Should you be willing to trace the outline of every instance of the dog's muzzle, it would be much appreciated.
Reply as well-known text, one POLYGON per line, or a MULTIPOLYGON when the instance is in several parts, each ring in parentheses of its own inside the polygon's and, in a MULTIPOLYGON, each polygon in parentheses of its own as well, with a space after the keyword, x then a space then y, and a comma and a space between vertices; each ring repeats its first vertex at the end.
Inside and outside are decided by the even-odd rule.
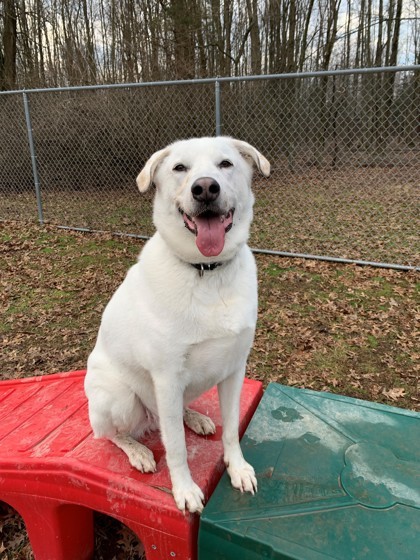
POLYGON ((196 244, 200 252, 207 257, 212 257, 217 256, 223 251, 226 233, 233 227, 233 217, 235 209, 231 208, 228 212, 221 208, 219 197, 221 190, 219 183, 214 179, 210 177, 203 177, 195 180, 191 187, 191 194, 194 201, 193 210, 188 213, 181 208, 178 208, 183 218, 184 224, 187 229, 196 236, 196 244))

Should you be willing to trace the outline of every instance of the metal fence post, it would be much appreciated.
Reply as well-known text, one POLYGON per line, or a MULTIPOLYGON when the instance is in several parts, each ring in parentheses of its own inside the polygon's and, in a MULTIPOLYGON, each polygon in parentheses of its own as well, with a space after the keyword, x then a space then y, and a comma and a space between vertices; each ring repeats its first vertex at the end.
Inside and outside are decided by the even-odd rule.
POLYGON ((33 131, 31 121, 30 109, 29 104, 29 100, 26 92, 23 92, 23 98, 27 131, 32 167, 35 189, 37 202, 38 212, 38 216, 40 224, 43 225, 44 221, 43 217, 43 213, 40 184, 37 167, 37 161, 33 138, 33 131))
POLYGON ((215 116, 216 132, 216 136, 220 136, 222 134, 221 129, 221 108, 220 87, 220 83, 218 79, 216 79, 215 82, 215 116))

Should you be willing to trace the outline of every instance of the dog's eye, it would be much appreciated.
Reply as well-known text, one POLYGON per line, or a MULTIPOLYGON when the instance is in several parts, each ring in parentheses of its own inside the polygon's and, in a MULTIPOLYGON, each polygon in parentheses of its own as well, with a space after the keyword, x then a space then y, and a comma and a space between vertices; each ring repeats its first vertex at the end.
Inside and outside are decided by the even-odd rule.
POLYGON ((177 172, 185 172, 187 169, 185 165, 182 164, 178 164, 174 166, 173 170, 177 172))
POLYGON ((228 168, 233 166, 232 162, 231 162, 228 160, 224 160, 220 162, 219 167, 222 168, 228 168))

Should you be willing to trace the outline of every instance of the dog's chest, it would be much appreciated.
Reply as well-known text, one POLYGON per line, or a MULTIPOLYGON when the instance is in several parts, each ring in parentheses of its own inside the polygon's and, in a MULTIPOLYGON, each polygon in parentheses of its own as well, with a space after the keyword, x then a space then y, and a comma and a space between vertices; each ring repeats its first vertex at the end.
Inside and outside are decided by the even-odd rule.
POLYGON ((245 367, 245 363, 253 340, 254 332, 254 328, 245 328, 239 334, 212 339, 208 339, 199 343, 192 345, 186 350, 183 370, 184 382, 186 389, 185 393, 187 402, 191 400, 237 371, 241 370, 245 367))
POLYGON ((185 377, 186 394, 194 398, 212 386, 218 383, 238 369, 243 368, 253 340, 257 313, 257 297, 255 292, 249 292, 245 294, 240 291, 225 290, 218 292, 214 291, 205 295, 197 293, 191 298, 189 307, 185 312, 183 334, 186 343, 184 355, 184 365, 183 369, 185 377))
POLYGON ((206 293, 196 293, 191 296, 187 305, 180 314, 183 319, 183 330, 189 334, 188 338, 190 343, 194 344, 211 339, 215 339, 238 336, 245 329, 254 329, 257 316, 257 298, 256 293, 234 293, 226 289, 226 291, 206 293))

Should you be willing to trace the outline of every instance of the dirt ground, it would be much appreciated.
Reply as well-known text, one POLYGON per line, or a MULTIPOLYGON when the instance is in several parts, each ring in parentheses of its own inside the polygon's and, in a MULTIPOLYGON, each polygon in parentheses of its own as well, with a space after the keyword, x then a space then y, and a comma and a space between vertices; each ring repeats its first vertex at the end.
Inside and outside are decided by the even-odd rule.
MULTIPOLYGON (((347 395, 420 411, 420 339, 419 272, 408 272, 258 255, 260 308, 255 344, 250 356, 247 374, 267 384, 272 381, 284 384, 347 395)), ((0 344, 2 380, 84 368, 88 354, 93 345, 104 306, 141 249, 143 243, 136 239, 63 231, 52 226, 40 227, 30 222, 10 222, 0 222, 1 295, 0 344)), ((98 517, 96 528, 96 558, 105 560, 141 558, 141 547, 127 530, 107 518, 98 517)), ((5 506, 0 512, 0 559, 22 560, 32 557, 21 519, 5 506)))

